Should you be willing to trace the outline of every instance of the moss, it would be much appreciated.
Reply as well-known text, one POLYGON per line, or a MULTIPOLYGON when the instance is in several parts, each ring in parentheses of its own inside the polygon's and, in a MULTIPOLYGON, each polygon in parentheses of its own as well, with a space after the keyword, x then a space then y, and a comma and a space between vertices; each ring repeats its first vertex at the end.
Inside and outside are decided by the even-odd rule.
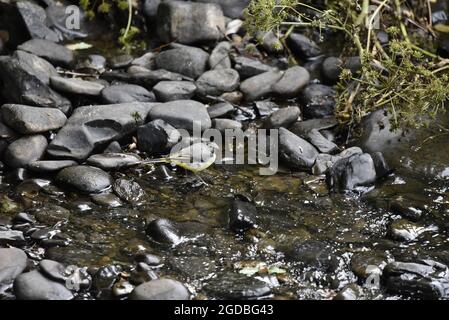
POLYGON ((285 37, 296 28, 332 29, 345 35, 348 43, 343 50, 344 54, 361 56, 362 70, 357 74, 353 74, 348 70, 342 70, 341 80, 337 86, 338 94, 336 114, 340 120, 346 123, 359 122, 362 117, 373 111, 386 107, 393 116, 395 125, 405 127, 419 127, 428 123, 440 111, 445 111, 444 104, 449 98, 448 73, 449 67, 446 61, 434 54, 428 36, 417 36, 416 25, 426 21, 428 13, 422 2, 417 1, 407 8, 405 1, 397 0, 377 1, 376 11, 381 18, 380 25, 382 30, 388 32, 390 39, 389 45, 380 45, 373 26, 374 20, 369 14, 370 0, 330 0, 324 1, 272 0, 253 0, 246 12, 246 29, 252 32, 275 30, 284 32, 285 37), (414 23, 408 23, 412 18, 414 23))

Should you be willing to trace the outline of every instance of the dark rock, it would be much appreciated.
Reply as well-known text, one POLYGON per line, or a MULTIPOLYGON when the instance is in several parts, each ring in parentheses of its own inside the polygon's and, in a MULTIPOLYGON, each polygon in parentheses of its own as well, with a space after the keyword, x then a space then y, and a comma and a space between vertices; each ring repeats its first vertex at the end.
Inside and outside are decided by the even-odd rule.
POLYGON ((180 74, 195 79, 202 75, 206 70, 209 57, 209 54, 201 49, 193 47, 181 46, 173 49, 167 50, 160 53, 158 55, 155 59, 156 69, 163 69, 180 74))
POLYGON ((123 85, 114 85, 107 87, 101 91, 102 100, 106 103, 113 104, 121 103, 138 102, 153 102, 157 100, 154 94, 141 86, 126 84, 123 85))
POLYGON ((148 90, 161 81, 180 81, 184 78, 182 75, 165 70, 149 70, 145 69, 144 71, 140 70, 137 72, 129 72, 110 71, 106 71, 101 74, 101 78, 107 81, 113 82, 115 81, 138 85, 147 88, 148 90))
POLYGON ((110 187, 112 183, 112 179, 109 174, 98 168, 87 166, 74 166, 72 167, 64 168, 57 174, 56 179, 57 182, 73 187, 83 192, 90 193, 98 193, 110 187))
POLYGON ((209 58, 209 65, 210 69, 228 69, 232 67, 230 56, 230 51, 232 47, 231 43, 226 41, 218 43, 212 51, 209 58))
POLYGON ((364 252, 355 253, 351 258, 351 269, 354 274, 360 279, 364 280, 373 275, 377 275, 381 276, 382 272, 388 261, 385 253, 381 252, 373 252, 368 251, 364 252))
POLYGON ((122 151, 122 149, 120 143, 117 141, 113 141, 104 149, 103 153, 121 153, 122 151))
POLYGON ((322 67, 323 74, 326 79, 329 83, 333 84, 339 81, 341 73, 343 69, 348 69, 354 74, 358 72, 361 68, 361 63, 359 57, 349 57, 342 60, 342 59, 335 57, 329 57, 324 60, 322 67))
POLYGON ((180 100, 186 100, 190 99, 194 96, 197 89, 196 85, 194 83, 187 81, 160 81, 157 85, 153 87, 153 91, 156 96, 158 101, 164 102, 180 100))
POLYGON ((246 79, 261 74, 271 71, 273 71, 271 67, 257 60, 241 56, 239 56, 235 58, 235 69, 239 72, 241 79, 246 79))
POLYGON ((310 80, 310 75, 308 71, 304 68, 299 66, 295 66, 286 70, 281 78, 278 82, 274 84, 272 89, 274 93, 284 98, 289 98, 296 97, 308 84, 310 80))
POLYGON ((328 170, 330 168, 339 160, 342 158, 340 157, 327 154, 319 154, 316 159, 314 166, 312 168, 312 174, 316 175, 320 175, 325 174, 328 170))
POLYGON ((202 279, 213 274, 216 268, 214 261, 206 257, 183 256, 179 257, 172 257, 168 259, 167 264, 171 270, 175 272, 176 274, 180 274, 190 280, 202 279))
POLYGON ((149 113, 149 117, 154 120, 157 119, 161 119, 178 129, 184 129, 192 131, 194 123, 198 123, 203 131, 211 127, 211 120, 204 104, 191 100, 179 100, 157 105, 152 108, 149 113))
POLYGON ((27 265, 27 256, 24 251, 13 247, 11 248, 0 248, 0 284, 8 284, 12 282, 19 275, 24 271, 27 265))
POLYGON ((231 92, 237 89, 239 85, 240 79, 238 72, 232 69, 219 69, 215 70, 211 70, 206 72, 198 78, 196 82, 197 90, 198 94, 205 96, 209 95, 214 96, 218 96, 226 92, 231 92))
POLYGON ((210 296, 217 299, 237 300, 246 299, 254 299, 269 295, 271 291, 270 287, 266 283, 255 278, 246 276, 246 275, 235 273, 225 273, 208 281, 203 290, 210 296))
POLYGON ((331 169, 327 172, 327 180, 329 188, 336 191, 354 190, 359 187, 372 185, 376 180, 376 172, 372 158, 369 154, 356 154, 349 157, 338 160, 331 169))
POLYGON ((284 128, 279 128, 279 150, 281 158, 290 166, 294 168, 301 169, 309 169, 313 166, 318 155, 317 151, 310 143, 299 137, 294 134, 288 130, 284 128))
POLYGON ((144 0, 143 8, 145 16, 149 18, 152 22, 157 16, 157 12, 159 5, 161 2, 161 0, 144 0))
POLYGON ((124 54, 126 55, 121 55, 112 57, 109 62, 109 66, 114 69, 123 68, 129 67, 132 63, 134 59, 134 57, 130 55, 128 55, 124 54))
POLYGON ((150 70, 154 68, 154 58, 155 58, 157 54, 153 52, 148 52, 137 58, 132 61, 132 66, 137 66, 145 68, 150 70))
POLYGON ((26 136, 19 139, 10 144, 5 151, 4 157, 5 163, 9 166, 13 168, 18 168, 25 167, 37 160, 39 160, 43 156, 48 144, 46 138, 41 135, 34 135, 32 136, 26 136))
POLYGON ((141 262, 146 264, 149 266, 160 266, 162 262, 162 260, 160 257, 153 254, 148 253, 144 251, 140 251, 142 252, 138 252, 134 257, 134 260, 138 262, 141 262))
POLYGON ((222 11, 220 7, 216 5, 207 3, 194 3, 178 1, 172 1, 168 2, 163 2, 159 5, 157 13, 157 28, 158 34, 162 41, 167 43, 175 40, 180 43, 186 44, 190 44, 198 42, 211 41, 216 41, 222 38, 225 27, 225 19, 222 11))
POLYGON ((329 129, 334 127, 337 126, 338 122, 335 117, 326 117, 328 118, 309 119, 311 120, 300 121, 291 126, 290 130, 294 133, 300 136, 305 137, 307 136, 307 133, 313 129, 319 130, 320 131, 325 129, 329 129))
POLYGON ((293 248, 288 248, 285 253, 287 261, 294 262, 298 263, 304 267, 310 267, 315 268, 319 270, 326 271, 335 271, 338 265, 338 261, 335 255, 331 246, 323 242, 312 240, 306 240, 306 241, 294 244, 293 248))
POLYGON ((13 218, 13 222, 16 223, 28 223, 32 224, 36 223, 36 222, 35 218, 31 215, 27 213, 23 212, 20 212, 13 218))
POLYGON ((66 269, 66 267, 58 262, 51 260, 45 259, 40 261, 39 266, 40 271, 46 276, 52 280, 64 283, 67 279, 68 275, 66 269))
POLYGON ((7 31, 10 36, 10 44, 14 47, 32 38, 45 39, 56 42, 59 41, 59 36, 47 26, 46 21, 47 17, 44 9, 35 3, 30 1, 19 1, 15 2, 0 2, 0 29, 7 31))
POLYGON ((213 121, 213 128, 214 128, 222 132, 225 132, 225 130, 231 130, 242 129, 242 123, 234 120, 228 119, 223 119, 217 118, 211 121, 213 121))
POLYGON ((388 164, 386 160, 381 152, 376 152, 371 154, 371 156, 373 160, 376 171, 377 178, 382 178, 388 175, 391 171, 388 164))
POLYGON ((404 137, 401 129, 393 130, 390 120, 390 115, 384 110, 377 110, 362 120, 362 134, 359 140, 358 145, 364 150, 371 153, 378 152, 382 152, 385 154, 394 149, 404 137))
POLYGON ((259 101, 255 102, 255 107, 257 115, 262 118, 268 116, 269 116, 275 112, 276 111, 280 109, 279 105, 276 103, 270 100, 262 100, 264 101, 259 101))
POLYGON ((35 208, 31 210, 31 213, 33 213, 38 221, 41 223, 51 224, 55 224, 61 221, 68 219, 70 216, 70 211, 60 206, 54 205, 46 205, 46 206, 35 208))
POLYGON ((149 155, 157 155, 162 154, 170 150, 174 145, 180 141, 181 135, 179 131, 169 124, 162 120, 153 120, 153 121, 143 126, 138 127, 137 132, 137 142, 139 150, 145 152, 149 155))
POLYGON ((142 188, 137 182, 124 179, 117 179, 113 185, 113 189, 115 193, 119 196, 119 198, 131 204, 138 204, 143 202, 147 196, 145 191, 142 188))
POLYGON ((314 146, 322 153, 326 153, 331 154, 337 151, 338 150, 338 146, 334 143, 326 139, 318 130, 314 129, 310 130, 307 135, 307 140, 314 146))
POLYGON ((307 59, 315 57, 321 55, 321 50, 317 44, 313 41, 307 37, 301 34, 297 33, 291 33, 287 40, 290 48, 292 52, 296 54, 302 58, 307 59))
POLYGON ((14 52, 13 56, 18 62, 23 70, 39 79, 43 83, 46 85, 50 85, 50 76, 57 76, 58 74, 55 68, 50 63, 34 54, 28 53, 24 51, 18 50, 14 52))
POLYGON ((92 278, 92 284, 95 294, 96 298, 103 299, 111 299, 112 291, 114 285, 117 281, 119 277, 122 270, 121 266, 113 265, 107 265, 99 268, 95 273, 92 278))
POLYGON ((394 240, 408 242, 414 241, 421 235, 426 232, 431 231, 435 231, 436 229, 432 227, 427 228, 418 224, 409 221, 404 219, 400 219, 392 222, 388 227, 387 233, 390 238, 394 240))
POLYGON ((47 40, 41 39, 32 39, 18 46, 18 49, 27 52, 31 53, 47 60, 54 65, 67 67, 74 63, 74 55, 72 51, 63 46, 47 40))
POLYGON ((155 220, 154 220, 149 223, 146 229, 146 234, 152 239, 157 242, 167 244, 176 245, 182 242, 182 238, 179 234, 179 230, 177 228, 170 220, 160 218, 155 220))
POLYGON ((102 73, 105 71, 106 63, 106 58, 100 55, 95 54, 91 54, 86 57, 82 57, 84 58, 78 60, 76 66, 76 70, 86 73, 91 73, 93 74, 98 73, 102 73))
POLYGON ((297 107, 286 107, 272 113, 271 116, 266 119, 264 123, 264 128, 271 129, 276 129, 281 127, 288 128, 292 124, 297 121, 300 115, 300 109, 297 107))
POLYGON ((229 212, 229 226, 232 231, 239 233, 244 232, 252 228, 255 228, 257 225, 258 216, 256 207, 253 204, 239 200, 233 200, 231 208, 229 212))
POLYGON ((24 244, 25 242, 24 235, 23 237, 23 232, 18 230, 4 230, 4 231, 0 229, 0 245, 4 246, 5 245, 12 245, 19 246, 24 244))
POLYGON ((114 207, 118 207, 122 206, 122 204, 119 198, 115 195, 111 193, 102 193, 100 194, 96 194, 91 196, 92 201, 96 204, 103 206, 114 207))
POLYGON ((18 300, 69 300, 73 299, 73 295, 63 284, 50 280, 44 276, 38 271, 35 270, 30 272, 21 274, 14 282, 14 292, 18 300))
POLYGON ((104 153, 102 154, 98 154, 90 156, 86 161, 89 165, 100 168, 106 170, 114 170, 118 169, 132 167, 142 162, 141 158, 137 155, 133 154, 117 153, 104 153))
POLYGON ((51 87, 60 92, 68 93, 78 95, 99 96, 104 88, 105 88, 103 84, 97 82, 89 81, 73 78, 65 78, 57 76, 58 77, 50 77, 51 87))
POLYGON ((269 71, 250 78, 242 82, 240 86, 240 90, 244 95, 245 99, 248 101, 252 101, 256 100, 273 93, 273 86, 283 77, 283 73, 279 71, 269 71))
POLYGON ((449 283, 448 270, 447 266, 432 260, 423 260, 415 263, 411 262, 393 262, 387 265, 384 271, 386 282, 386 287, 389 292, 415 298, 426 299, 444 299, 449 297, 449 283))
POLYGON ((190 296, 189 292, 183 284, 177 281, 169 279, 159 279, 146 282, 136 287, 132 292, 129 297, 130 300, 189 300, 190 296))
POLYGON ((424 208, 422 206, 418 205, 409 199, 406 199, 400 196, 396 197, 398 198, 392 200, 389 206, 389 208, 392 212, 401 216, 406 219, 416 222, 420 220, 424 212, 424 208))
POLYGON ((118 104, 98 106, 87 106, 77 108, 65 125, 58 133, 54 139, 49 145, 47 152, 50 156, 58 158, 65 158, 77 160, 84 160, 91 154, 95 147, 103 145, 132 133, 145 119, 153 104, 149 103, 127 103, 123 104, 118 104))
POLYGON ((79 20, 79 28, 71 28, 66 26, 66 23, 73 13, 73 9, 68 7, 70 4, 65 5, 61 3, 57 3, 50 1, 46 1, 48 2, 44 2, 47 6, 45 10, 47 15, 47 24, 62 38, 66 40, 84 39, 88 36, 86 28, 86 16, 82 10, 80 11, 79 20))
POLYGON ((196 2, 215 3, 221 6, 225 16, 233 19, 242 18, 243 16, 244 9, 249 5, 250 1, 251 0, 193 0, 196 2))
POLYGON ((57 108, 66 114, 71 110, 71 105, 70 101, 51 89, 43 82, 39 78, 35 76, 35 72, 30 73, 29 66, 12 57, 4 56, 0 56, 0 94, 6 102, 43 107, 57 108))
POLYGON ((275 54, 283 51, 284 47, 282 43, 274 31, 267 31, 269 32, 262 33, 262 32, 257 35, 257 38, 261 43, 263 47, 268 53, 275 54))
POLYGON ((335 104, 336 103, 335 98, 336 93, 332 88, 324 85, 318 84, 311 84, 305 88, 302 95, 303 105, 302 111, 304 116, 308 118, 322 118, 331 116, 334 114, 335 104))
POLYGON ((358 300, 362 293, 362 289, 357 285, 356 284, 352 284, 343 288, 333 299, 334 300, 348 300, 346 301, 358 300))
POLYGON ((211 119, 217 118, 221 118, 231 114, 235 111, 233 105, 227 102, 221 102, 216 104, 215 104, 208 107, 207 110, 211 119))
POLYGON ((75 166, 78 164, 76 161, 70 160, 39 160, 33 162, 28 165, 28 169, 35 172, 41 172, 46 173, 59 171, 63 169, 68 167, 75 166))
POLYGON ((66 116, 60 110, 53 108, 44 108, 13 104, 6 104, 1 107, 0 112, 2 119, 6 124, 20 133, 25 134, 32 134, 41 133, 61 128, 67 120, 66 116))

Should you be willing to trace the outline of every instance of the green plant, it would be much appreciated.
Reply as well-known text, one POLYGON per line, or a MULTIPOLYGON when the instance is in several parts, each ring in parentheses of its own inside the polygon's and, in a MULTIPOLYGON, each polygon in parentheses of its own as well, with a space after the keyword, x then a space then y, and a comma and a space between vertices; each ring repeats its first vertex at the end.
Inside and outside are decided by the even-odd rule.
POLYGON ((121 11, 127 10, 128 14, 127 23, 125 28, 120 29, 120 35, 117 41, 126 49, 130 49, 133 45, 136 35, 138 35, 140 31, 138 28, 132 25, 133 15, 133 7, 132 0, 101 0, 101 4, 98 0, 91 2, 91 0, 80 0, 80 5, 85 11, 88 18, 94 18, 97 13, 104 14, 108 14, 115 8, 121 11))
POLYGON ((321 3, 321 7, 312 6, 310 1, 286 0, 253 0, 246 12, 246 28, 251 32, 275 30, 276 32, 283 31, 284 39, 296 28, 315 28, 320 31, 326 28, 343 34, 348 41, 343 52, 349 55, 359 55, 362 67, 359 73, 353 74, 348 70, 342 70, 341 80, 337 87, 338 91, 336 114, 342 122, 359 122, 362 117, 377 109, 386 108, 392 113, 395 126, 418 127, 425 124, 441 110, 445 110, 444 105, 449 98, 448 76, 449 62, 440 58, 429 49, 416 44, 411 39, 426 43, 425 38, 416 36, 413 25, 426 30, 421 24, 427 18, 419 17, 428 8, 422 8, 422 2, 418 1, 414 10, 404 7, 404 1, 398 0, 373 1, 367 0, 332 0, 314 1, 321 3), (388 45, 383 46, 377 38, 374 23, 376 17, 381 17, 381 28, 389 34, 391 39, 388 45), (377 5, 375 12, 370 15, 370 5, 377 5), (407 20, 411 26, 406 25, 407 20))

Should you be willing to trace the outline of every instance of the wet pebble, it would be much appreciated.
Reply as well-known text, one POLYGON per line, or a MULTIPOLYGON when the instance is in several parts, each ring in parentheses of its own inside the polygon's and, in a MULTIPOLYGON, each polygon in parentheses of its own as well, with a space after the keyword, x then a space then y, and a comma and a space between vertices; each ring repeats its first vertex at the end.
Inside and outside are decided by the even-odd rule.
POLYGON ((149 223, 146 229, 146 234, 152 239, 157 242, 167 244, 171 244, 175 245, 180 243, 182 240, 182 238, 177 227, 168 219, 159 218, 159 219, 154 220, 149 223))
POLYGON ((111 170, 116 170, 130 167, 134 166, 138 164, 142 161, 140 157, 136 154, 114 153, 104 153, 102 154, 98 154, 90 156, 86 161, 89 165, 110 171, 111 170))
POLYGON ((123 206, 122 205, 122 203, 120 199, 115 195, 111 193, 102 193, 100 194, 96 194, 91 196, 92 201, 97 204, 102 206, 113 207, 111 208, 123 206))
POLYGON ((169 279, 163 279, 153 280, 142 284, 136 287, 130 295, 129 298, 131 300, 189 300, 190 296, 190 293, 182 283, 175 280, 169 279))
POLYGON ((67 289, 64 285, 43 276, 39 271, 35 270, 30 272, 21 274, 14 282, 14 292, 18 300, 69 300, 73 299, 73 295, 71 291, 67 289))
POLYGON ((98 193, 110 187, 112 183, 112 179, 109 174, 102 170, 98 168, 89 166, 74 166, 63 169, 57 174, 56 179, 57 182, 73 187, 83 192, 90 193, 98 193))
POLYGON ((19 275, 24 271, 27 265, 27 256, 23 250, 16 248, 0 248, 0 284, 8 284, 12 282, 19 275))
POLYGON ((146 192, 142 188, 137 182, 132 181, 125 179, 117 179, 113 185, 113 189, 120 199, 132 204, 138 204, 143 202, 147 196, 146 192))

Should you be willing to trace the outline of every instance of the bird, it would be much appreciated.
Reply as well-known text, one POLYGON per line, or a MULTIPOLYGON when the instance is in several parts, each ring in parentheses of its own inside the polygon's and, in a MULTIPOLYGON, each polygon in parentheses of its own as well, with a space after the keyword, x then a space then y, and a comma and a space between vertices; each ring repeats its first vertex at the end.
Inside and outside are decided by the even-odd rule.
POLYGON ((185 169, 194 173, 197 173, 205 170, 211 166, 215 161, 217 157, 216 152, 219 148, 217 144, 213 142, 197 142, 192 144, 177 151, 171 153, 165 157, 155 159, 151 159, 140 162, 143 164, 170 163, 185 169))

